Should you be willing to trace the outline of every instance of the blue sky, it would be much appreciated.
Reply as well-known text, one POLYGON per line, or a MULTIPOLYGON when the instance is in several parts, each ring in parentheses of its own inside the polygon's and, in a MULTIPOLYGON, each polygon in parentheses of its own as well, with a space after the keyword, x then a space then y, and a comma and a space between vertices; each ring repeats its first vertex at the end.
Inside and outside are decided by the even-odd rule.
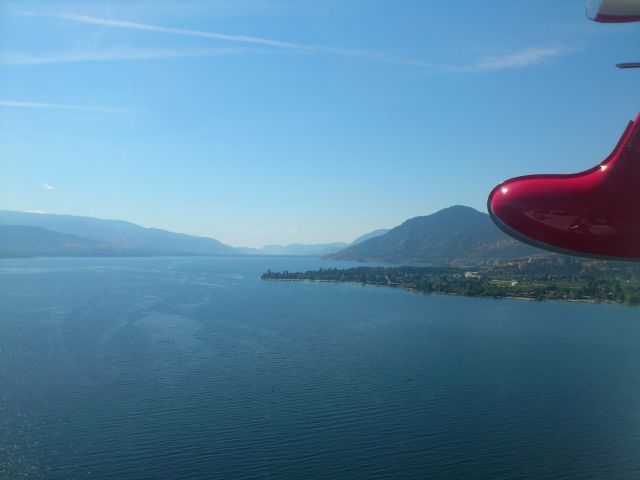
POLYGON ((289 1, 101 2, 27 2, 0 2, 0 208, 124 219, 147 226, 213 237, 235 246, 275 243, 347 241, 376 228, 395 226, 410 217, 427 214, 457 203, 484 210, 487 192, 497 183, 509 177, 531 173, 567 173, 591 167, 605 157, 626 125, 640 110, 640 71, 618 71, 614 63, 640 60, 640 24, 604 25, 587 21, 583 0, 452 1, 448 0, 289 1))

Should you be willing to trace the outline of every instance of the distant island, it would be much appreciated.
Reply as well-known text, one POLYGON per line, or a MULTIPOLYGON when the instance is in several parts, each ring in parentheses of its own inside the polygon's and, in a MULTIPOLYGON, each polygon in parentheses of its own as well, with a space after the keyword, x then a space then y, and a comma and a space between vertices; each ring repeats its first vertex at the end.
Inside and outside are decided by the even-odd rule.
POLYGON ((519 261, 512 261, 471 269, 453 266, 419 267, 412 266, 392 267, 360 267, 343 269, 331 268, 300 272, 265 272, 261 279, 272 280, 341 282, 402 288, 416 292, 499 298, 512 298, 532 300, 552 300, 623 303, 633 305, 640 303, 640 265, 622 262, 595 261, 556 256, 548 258, 535 258, 519 261))

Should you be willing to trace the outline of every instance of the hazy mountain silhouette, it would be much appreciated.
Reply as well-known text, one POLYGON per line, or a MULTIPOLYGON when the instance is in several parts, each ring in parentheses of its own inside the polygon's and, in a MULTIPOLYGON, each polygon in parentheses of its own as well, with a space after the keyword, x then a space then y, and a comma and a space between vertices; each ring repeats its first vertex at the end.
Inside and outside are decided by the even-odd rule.
POLYGON ((493 224, 488 215, 466 206, 452 206, 430 215, 411 218, 383 235, 369 239, 328 256, 331 259, 413 264, 417 263, 440 264, 456 263, 460 264, 499 259, 520 258, 548 253, 542 250, 528 246, 507 236, 493 224))
POLYGON ((352 245, 356 245, 372 238, 374 238, 385 234, 391 229, 378 229, 363 235, 362 235, 354 240, 351 244, 352 245))
POLYGON ((338 242, 333 243, 317 244, 306 244, 272 245, 266 245, 258 249, 254 248, 242 247, 236 249, 241 253, 249 255, 291 256, 324 256, 338 251, 348 246, 349 244, 338 242))
MULTIPOLYGON (((14 225, 38 227, 54 232, 80 237, 86 241, 93 241, 114 254, 137 255, 238 255, 237 251, 232 247, 223 244, 215 239, 204 237, 199 237, 152 228, 146 228, 129 222, 118 220, 105 220, 91 217, 6 211, 0 211, 0 225, 14 225)), ((53 236, 48 237, 42 232, 42 242, 47 238, 54 240, 53 236)))
POLYGON ((118 254, 119 252, 116 248, 107 244, 78 236, 61 233, 34 226, 14 225, 0 225, 0 257, 62 256, 97 256, 118 254))

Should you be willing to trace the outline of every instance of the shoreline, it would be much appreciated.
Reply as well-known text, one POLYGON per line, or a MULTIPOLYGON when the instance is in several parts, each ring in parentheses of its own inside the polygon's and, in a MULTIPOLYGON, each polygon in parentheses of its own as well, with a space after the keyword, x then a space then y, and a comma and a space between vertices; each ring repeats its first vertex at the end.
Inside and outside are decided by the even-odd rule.
POLYGON ((285 278, 264 278, 261 280, 279 282, 323 283, 350 284, 358 284, 362 286, 401 289, 407 292, 426 295, 443 295, 498 300, 505 299, 534 302, 568 302, 573 303, 604 304, 619 305, 634 306, 621 301, 590 299, 583 299, 541 298, 541 299, 523 296, 509 296, 511 295, 497 296, 467 295, 455 293, 439 292, 424 292, 411 287, 400 285, 389 285, 370 283, 365 283, 354 281, 346 281, 322 279, 307 279, 285 278))

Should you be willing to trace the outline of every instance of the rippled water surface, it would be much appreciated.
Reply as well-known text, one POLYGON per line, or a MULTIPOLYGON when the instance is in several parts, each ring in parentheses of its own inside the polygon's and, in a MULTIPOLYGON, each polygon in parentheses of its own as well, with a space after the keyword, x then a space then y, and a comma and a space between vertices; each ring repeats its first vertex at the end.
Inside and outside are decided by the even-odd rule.
POLYGON ((331 265, 314 259, 272 258, 140 258, 136 259, 32 259, 0 261, 0 478, 217 479, 359 478, 594 479, 640 478, 640 308, 606 305, 531 302, 419 295, 392 289, 356 285, 273 282, 258 279, 264 270, 297 270, 331 265))

